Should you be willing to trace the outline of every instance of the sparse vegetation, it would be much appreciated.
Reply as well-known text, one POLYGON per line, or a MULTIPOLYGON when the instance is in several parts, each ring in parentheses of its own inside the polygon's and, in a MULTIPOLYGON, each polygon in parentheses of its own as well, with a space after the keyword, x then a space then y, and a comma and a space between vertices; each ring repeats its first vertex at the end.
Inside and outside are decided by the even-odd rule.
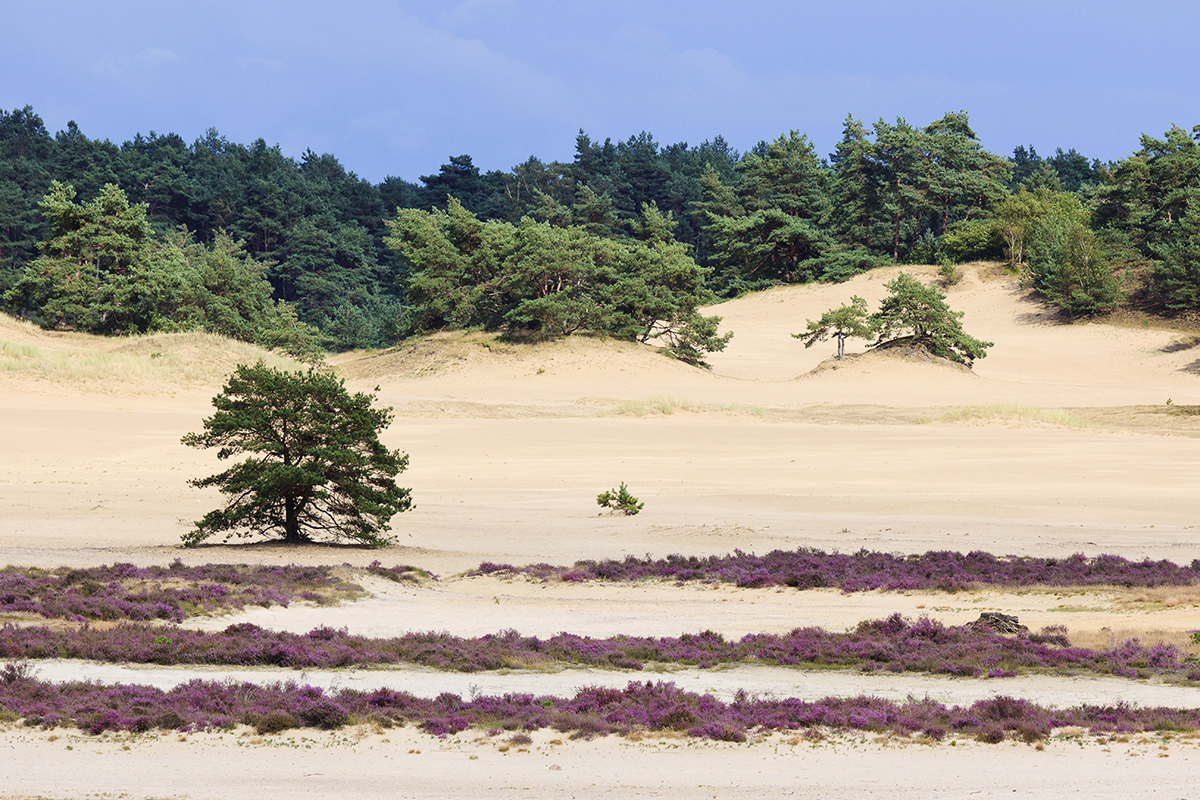
POLYGON ((876 339, 873 346, 878 349, 906 346, 919 348, 933 355, 970 366, 975 359, 984 357, 993 343, 979 340, 965 334, 960 321, 964 313, 952 311, 945 302, 946 296, 935 287, 925 285, 906 273, 901 273, 885 285, 889 291, 877 311, 868 315, 866 301, 856 295, 851 303, 825 312, 818 320, 807 320, 807 331, 791 335, 804 341, 806 348, 831 336, 837 339, 837 360, 844 358, 844 342, 846 338, 876 339))
POLYGON ((557 669, 567 665, 638 671, 648 668, 710 667, 743 663, 814 669, 853 668, 863 672, 918 673, 997 678, 1030 673, 1108 675, 1132 679, 1153 678, 1192 685, 1200 681, 1200 658, 1190 651, 1190 643, 1144 642, 1137 638, 1107 641, 1091 649, 1071 644, 1065 628, 1049 628, 1035 634, 1007 637, 975 624, 951 626, 926 618, 911 621, 897 614, 882 620, 864 621, 848 632, 834 632, 815 627, 797 628, 786 634, 749 634, 734 640, 708 630, 676 637, 618 636, 601 638, 562 633, 544 639, 510 630, 478 637, 458 637, 445 632, 416 632, 388 638, 373 638, 322 627, 303 634, 272 631, 247 623, 234 624, 217 633, 127 621, 112 627, 0 626, 0 659, 83 658, 110 662, 260 666, 331 669, 340 667, 409 664, 456 672, 514 669, 557 669))
POLYGON ((661 415, 669 416, 677 412, 698 413, 720 413, 736 415, 749 415, 764 418, 769 416, 768 411, 760 406, 737 404, 716 404, 702 403, 668 396, 654 396, 641 400, 629 400, 620 402, 614 412, 619 415, 640 417, 661 415))
POLYGON ((46 569, 8 566, 0 570, 0 614, 71 620, 78 622, 93 620, 165 620, 179 623, 187 616, 228 612, 250 606, 286 606, 297 599, 324 605, 362 596, 362 588, 335 575, 330 567, 222 565, 188 566, 177 560, 170 565, 139 567, 125 562, 101 567, 46 569))
POLYGON ((432 736, 446 737, 476 726, 491 732, 553 730, 586 738, 643 731, 677 732, 694 738, 741 742, 753 731, 866 731, 939 741, 951 733, 993 744, 1009 738, 1029 742, 1045 740, 1057 729, 1076 726, 1095 734, 1175 731, 1193 732, 1200 728, 1200 709, 1084 705, 1062 709, 1043 707, 1022 699, 1000 696, 964 706, 948 706, 929 699, 897 702, 862 696, 811 701, 753 697, 742 691, 729 703, 664 682, 632 682, 623 689, 585 687, 569 698, 514 694, 464 698, 448 693, 427 699, 387 688, 366 692, 349 689, 327 692, 313 687, 279 683, 272 686, 197 680, 166 691, 147 686, 82 683, 50 684, 28 676, 0 682, 0 709, 13 713, 31 728, 77 727, 93 736, 108 731, 176 730, 180 731, 229 730, 247 724, 264 734, 286 730, 291 724, 328 730, 365 722, 390 727, 412 723, 432 736))
MULTIPOLYGON (((95 385, 107 387, 144 386, 160 387, 165 384, 210 385, 221 382, 237 364, 261 361, 275 369, 296 369, 301 364, 297 361, 254 345, 203 332, 160 333, 116 339, 84 338, 77 347, 56 349, 0 339, 0 372, 24 375, 40 380, 73 385, 95 385)), ((0 324, 9 318, 0 316, 0 324)))
POLYGON ((1021 556, 997 556, 984 552, 930 551, 924 554, 900 555, 863 550, 853 553, 831 553, 809 547, 792 551, 774 550, 762 556, 738 551, 728 555, 704 557, 673 555, 658 559, 629 556, 622 560, 578 561, 570 567, 539 564, 523 567, 485 562, 471 574, 525 574, 538 579, 634 581, 648 578, 731 583, 741 587, 836 588, 846 592, 878 590, 894 591, 915 590, 955 591, 977 586, 1016 587, 1046 586, 1063 587, 1102 586, 1189 586, 1200 583, 1200 558, 1185 566, 1166 560, 1133 561, 1114 555, 1085 556, 1079 553, 1065 558, 1021 556))
POLYGON ((618 513, 628 516, 637 515, 644 506, 644 502, 639 502, 638 498, 630 493, 625 483, 621 482, 619 488, 602 492, 597 497, 597 504, 603 508, 607 509, 614 513, 618 513))
POLYGON ((1015 404, 991 404, 954 407, 943 412, 939 420, 949 422, 988 421, 1011 421, 1030 422, 1080 428, 1088 428, 1095 427, 1095 423, 1067 410, 1024 406, 1015 404))

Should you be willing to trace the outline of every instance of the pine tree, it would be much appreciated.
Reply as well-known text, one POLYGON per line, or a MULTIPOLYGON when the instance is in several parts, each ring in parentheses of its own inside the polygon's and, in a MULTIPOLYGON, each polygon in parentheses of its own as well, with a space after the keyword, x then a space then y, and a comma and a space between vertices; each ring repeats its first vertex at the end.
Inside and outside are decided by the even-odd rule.
POLYGON ((216 412, 203 422, 203 432, 186 434, 181 442, 194 448, 218 448, 219 460, 245 454, 249 457, 218 474, 189 481, 196 488, 217 487, 227 498, 224 507, 208 512, 182 540, 186 546, 197 546, 219 532, 229 537, 280 537, 294 545, 322 538, 378 546, 392 542, 385 532, 391 517, 412 507, 410 490, 396 486, 395 477, 408 467, 408 455, 386 448, 377 437, 392 421, 391 408, 373 409, 374 396, 363 393, 350 394, 332 373, 315 370, 290 372, 270 368, 260 362, 253 367, 240 365, 213 401, 216 412))

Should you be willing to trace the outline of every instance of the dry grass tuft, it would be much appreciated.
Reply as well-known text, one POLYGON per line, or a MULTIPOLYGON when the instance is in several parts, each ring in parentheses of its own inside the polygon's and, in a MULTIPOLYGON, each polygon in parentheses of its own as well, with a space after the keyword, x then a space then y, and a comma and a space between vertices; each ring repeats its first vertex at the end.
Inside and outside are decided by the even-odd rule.
POLYGON ((1166 644, 1173 645, 1181 651, 1195 655, 1200 653, 1200 648, 1187 632, 1175 630, 1128 628, 1104 628, 1098 631, 1069 631, 1068 636, 1072 646, 1096 650, 1110 650, 1128 640, 1136 638, 1144 645, 1166 644))
MULTIPOLYGON (((239 364, 254 363, 260 360, 275 368, 302 369, 300 363, 250 344, 203 332, 163 333, 114 339, 77 334, 46 339, 53 347, 6 339, 0 340, 0 373, 50 382, 127 390, 141 386, 155 390, 171 386, 219 385, 239 364)), ((0 326, 1 334, 24 324, 9 320, 0 326)))
POLYGON ((1024 406, 1013 404, 996 404, 992 405, 975 405, 955 407, 944 411, 937 421, 950 422, 1005 422, 1036 423, 1079 428, 1093 428, 1094 424, 1067 410, 1024 406))
POLYGON ((747 415, 768 418, 768 412, 763 407, 737 404, 725 404, 721 405, 700 403, 667 396, 653 396, 642 400, 632 400, 621 402, 612 413, 619 416, 645 417, 650 416, 670 416, 677 412, 696 413, 716 413, 737 416, 747 415))

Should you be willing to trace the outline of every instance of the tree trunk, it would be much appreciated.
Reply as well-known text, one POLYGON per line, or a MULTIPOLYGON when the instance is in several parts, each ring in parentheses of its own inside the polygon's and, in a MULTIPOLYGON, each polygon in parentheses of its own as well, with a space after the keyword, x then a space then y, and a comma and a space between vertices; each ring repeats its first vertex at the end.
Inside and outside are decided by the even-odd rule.
POLYGON ((298 502, 293 498, 290 497, 285 499, 285 542, 292 544, 297 544, 304 541, 300 534, 298 515, 298 502))
POLYGON ((898 263, 898 249, 900 234, 901 211, 899 209, 896 213, 894 231, 893 254, 893 259, 894 263, 898 263))

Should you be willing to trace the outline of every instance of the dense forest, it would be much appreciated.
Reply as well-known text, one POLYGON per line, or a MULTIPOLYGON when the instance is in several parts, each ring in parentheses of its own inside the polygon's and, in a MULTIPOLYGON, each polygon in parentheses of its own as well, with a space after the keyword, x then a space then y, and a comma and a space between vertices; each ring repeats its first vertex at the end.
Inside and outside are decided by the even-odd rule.
POLYGON ((530 159, 506 171, 481 172, 464 153, 415 183, 392 176, 375 185, 346 170, 334 155, 307 152, 297 161, 263 140, 237 145, 212 130, 190 144, 175 134, 140 134, 120 145, 89 138, 73 123, 52 136, 31 107, 0 113, 0 296, 6 309, 45 326, 110 334, 201 328, 299 353, 389 345, 411 334, 446 328, 478 328, 551 337, 584 330, 667 345, 675 355, 696 363, 727 340, 697 309, 713 299, 779 283, 842 280, 879 264, 1005 261, 1035 290, 1070 316, 1093 315, 1126 305, 1169 316, 1200 311, 1200 126, 1143 137, 1135 153, 1115 163, 1102 163, 1069 149, 1044 158, 1031 147, 1017 147, 1009 158, 985 150, 963 112, 949 113, 923 127, 881 120, 869 126, 849 115, 834 152, 823 158, 804 134, 793 130, 740 153, 719 136, 698 145, 661 145, 646 131, 618 143, 578 134, 571 163, 530 159))

